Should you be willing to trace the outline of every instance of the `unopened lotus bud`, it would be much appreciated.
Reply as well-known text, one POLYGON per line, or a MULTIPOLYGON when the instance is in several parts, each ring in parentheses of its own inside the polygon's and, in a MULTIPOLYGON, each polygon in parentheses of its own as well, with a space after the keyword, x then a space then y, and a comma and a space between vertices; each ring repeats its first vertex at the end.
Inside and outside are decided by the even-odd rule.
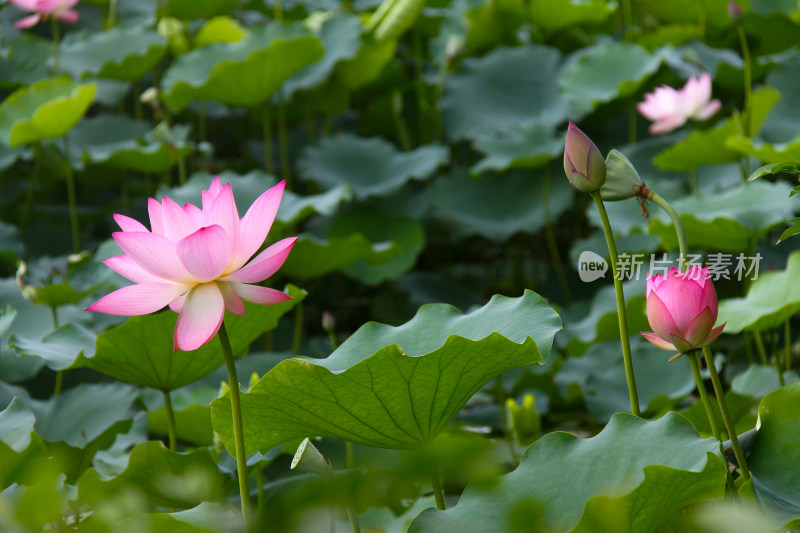
POLYGON ((329 333, 335 330, 335 319, 333 315, 328 311, 323 311, 321 319, 321 324, 324 331, 329 333))
POLYGON ((170 51, 176 56, 184 54, 190 50, 189 43, 185 33, 185 29, 183 24, 179 19, 171 17, 167 17, 160 19, 157 25, 157 32, 168 40, 170 51))
POLYGON ((570 121, 566 138, 564 157, 564 167, 565 173, 571 185, 579 191, 590 193, 600 189, 606 179, 606 163, 598 148, 585 134, 570 121))
POLYGON ((727 6, 728 14, 730 18, 733 22, 739 22, 743 16, 743 12, 741 6, 734 0, 730 0, 727 6))
POLYGON ((523 398, 521 406, 517 404, 514 399, 508 399, 506 402, 509 424, 518 443, 523 447, 527 447, 539 438, 541 434, 541 419, 536 409, 534 396, 531 394, 526 394, 523 398))
POLYGON ((638 196, 644 184, 631 162, 620 152, 615 149, 611 150, 606 159, 606 180, 600 190, 603 201, 615 201, 626 200, 630 198, 638 196))
POLYGON ((144 104, 149 104, 156 101, 158 97, 158 89, 155 87, 150 87, 141 93, 140 98, 140 102, 144 104))
POLYGON ((310 442, 309 438, 305 438, 298 447, 290 466, 291 469, 298 469, 305 472, 317 474, 323 474, 333 471, 330 465, 325 459, 315 446, 310 442))

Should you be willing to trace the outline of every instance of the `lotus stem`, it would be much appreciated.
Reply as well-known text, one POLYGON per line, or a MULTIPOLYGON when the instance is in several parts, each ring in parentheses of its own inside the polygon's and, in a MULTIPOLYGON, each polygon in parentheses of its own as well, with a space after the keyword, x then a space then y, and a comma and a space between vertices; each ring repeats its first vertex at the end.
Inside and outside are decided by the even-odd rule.
POLYGON ((291 349, 293 354, 298 354, 301 346, 303 325, 303 314, 302 301, 296 305, 295 310, 293 338, 291 349))
POLYGON ((354 468, 355 463, 354 458, 354 449, 352 441, 345 441, 346 451, 346 469, 350 469, 354 468))
POLYGON ((177 448, 177 443, 175 418, 170 392, 166 390, 162 390, 162 393, 165 405, 165 409, 167 414, 168 426, 169 449, 174 452, 177 448))
POLYGON ((744 62, 744 88, 745 96, 742 115, 743 117, 743 132, 746 137, 750 137, 753 132, 750 131, 750 117, 752 93, 752 67, 751 58, 748 45, 742 24, 739 21, 736 25, 744 62))
POLYGON ((56 371, 56 375, 53 393, 53 396, 59 396, 61 392, 63 385, 63 371, 61 370, 56 371))
POLYGON ((549 204, 550 200, 550 181, 551 176, 549 168, 547 168, 545 174, 542 187, 544 228, 546 241, 551 261, 553 265, 558 283, 563 294, 567 304, 571 304, 573 300, 561 259, 559 253, 551 223, 551 217, 549 204))
POLYGON ((675 229, 678 241, 680 257, 679 259, 680 271, 685 271, 685 264, 688 258, 688 248, 685 230, 679 215, 668 201, 653 191, 651 190, 647 197, 662 208, 669 216, 675 229))
POLYGON ((229 338, 223 321, 218 333, 221 344, 228 375, 231 403, 234 439, 241 504, 245 531, 251 531, 251 505, 249 493, 244 437, 240 398, 240 388, 234 359, 229 338))
POLYGON ((73 253, 79 253, 81 248, 77 210, 77 204, 73 169, 71 166, 69 143, 67 135, 63 136, 65 169, 67 182, 70 222, 72 235, 73 253))
POLYGON ((713 436, 721 443, 723 442, 716 417, 702 379, 699 369, 701 364, 698 350, 694 350, 693 353, 687 355, 694 377, 697 388, 706 411, 713 436))
POLYGON ((265 496, 264 485, 264 481, 262 469, 260 466, 256 470, 255 474, 256 478, 257 488, 257 511, 258 513, 262 512, 264 501, 265 496))
POLYGON ((702 348, 706 363, 712 382, 722 416, 729 438, 731 441, 735 456, 741 470, 743 479, 747 481, 751 479, 750 471, 747 465, 745 457, 738 439, 737 433, 729 412, 725 398, 723 388, 718 374, 716 368, 710 348, 707 345, 702 348))
POLYGON ((636 416, 640 416, 639 402, 634 372, 628 331, 626 306, 622 281, 617 275, 617 266, 618 256, 615 242, 609 219, 599 191, 590 193, 596 204, 602 222, 609 253, 616 297, 619 330, 624 362, 625 371, 629 394, 632 414, 636 416))
POLYGON ((433 492, 435 497, 437 508, 439 510, 446 510, 446 506, 444 492, 442 488, 440 480, 438 471, 434 471, 431 476, 433 492))
POLYGON ((352 532, 355 533, 360 533, 361 531, 358 515, 355 510, 354 506, 350 503, 346 504, 346 509, 352 532))
POLYGON ((281 170, 282 177, 287 181, 287 187, 291 189, 292 180, 290 156, 289 151, 289 141, 286 114, 285 103, 281 101, 277 106, 277 113, 281 170))
POLYGON ((791 368, 791 341, 790 320, 787 320, 784 326, 785 346, 784 365, 784 369, 787 373, 791 368))
POLYGON ((766 366, 768 365, 768 360, 760 331, 754 329, 753 335, 758 352, 761 363, 766 366))

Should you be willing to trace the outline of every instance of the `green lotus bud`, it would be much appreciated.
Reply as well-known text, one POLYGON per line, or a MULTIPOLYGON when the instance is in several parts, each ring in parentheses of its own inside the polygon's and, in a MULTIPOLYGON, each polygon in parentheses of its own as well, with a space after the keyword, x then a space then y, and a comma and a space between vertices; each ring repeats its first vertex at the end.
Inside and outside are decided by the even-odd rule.
POLYGON ((514 399, 507 399, 506 403, 508 416, 509 424, 517 441, 521 446, 526 447, 536 441, 541 436, 541 420, 535 406, 535 397, 531 394, 526 394, 523 398, 521 406, 517 404, 514 399))
POLYGON ((190 45, 186 36, 184 24, 176 18, 170 17, 160 19, 157 25, 157 30, 159 34, 167 39, 171 53, 176 56, 187 53, 190 49, 190 45))
POLYGON ((594 143, 578 128, 570 121, 566 138, 564 157, 564 167, 565 173, 571 185, 579 191, 590 193, 600 189, 606 179, 606 166, 604 158, 594 143))
POLYGON ((613 148, 606 159, 606 180, 600 190, 601 196, 604 201, 615 201, 626 200, 630 198, 638 196, 644 184, 631 162, 620 152, 613 148))

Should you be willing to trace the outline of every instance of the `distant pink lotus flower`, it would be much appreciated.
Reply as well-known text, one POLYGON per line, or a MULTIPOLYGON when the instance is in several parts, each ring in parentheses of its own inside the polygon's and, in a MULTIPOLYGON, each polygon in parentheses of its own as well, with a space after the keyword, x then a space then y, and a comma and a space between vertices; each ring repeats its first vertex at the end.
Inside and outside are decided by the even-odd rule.
POLYGON ((648 320, 655 333, 641 332, 644 337, 659 348, 683 353, 710 344, 718 338, 726 324, 714 328, 718 312, 718 302, 713 283, 708 276, 709 268, 693 265, 685 274, 674 267, 665 275, 648 276, 646 294, 648 320))
POLYGON ((21 29, 30 28, 48 17, 53 16, 63 21, 73 23, 77 22, 79 18, 78 12, 72 9, 80 0, 10 0, 12 4, 26 11, 35 13, 16 22, 14 26, 21 29))
POLYGON ((698 78, 692 76, 681 90, 677 90, 665 85, 655 89, 653 93, 648 93, 644 95, 645 100, 637 105, 638 111, 649 120, 653 121, 649 129, 650 133, 655 134, 667 133, 681 126, 690 118, 698 120, 704 120, 710 118, 721 108, 720 100, 711 100, 711 75, 705 72, 698 78))
POLYGON ((126 316, 150 314, 167 306, 179 314, 174 336, 175 350, 195 350, 210 340, 219 330, 226 310, 239 316, 246 311, 242 299, 259 304, 275 304, 290 300, 289 296, 277 290, 255 285, 274 274, 283 264, 297 239, 286 238, 275 243, 248 262, 265 240, 277 213, 285 185, 284 180, 260 195, 240 220, 230 183, 222 186, 219 178, 215 178, 208 189, 202 192, 202 210, 190 203, 181 207, 165 195, 161 203, 151 197, 148 205, 151 231, 138 221, 120 214, 113 215, 122 230, 112 235, 125 254, 105 259, 105 265, 136 284, 121 288, 102 298, 86 310, 126 316))

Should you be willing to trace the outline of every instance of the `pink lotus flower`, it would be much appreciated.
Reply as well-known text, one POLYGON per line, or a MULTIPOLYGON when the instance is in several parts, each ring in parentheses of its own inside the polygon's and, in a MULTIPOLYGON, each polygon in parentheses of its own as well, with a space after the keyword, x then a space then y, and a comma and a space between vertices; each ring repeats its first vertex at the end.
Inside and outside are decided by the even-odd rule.
POLYGON ((683 353, 710 344, 718 338, 726 324, 714 328, 718 311, 718 304, 714 286, 708 275, 709 267, 703 268, 694 264, 685 274, 675 268, 670 269, 666 276, 659 274, 648 276, 646 295, 648 320, 655 333, 641 332, 644 337, 659 348, 683 353))
POLYGON ((72 8, 77 4, 79 0, 10 0, 12 4, 26 11, 35 13, 16 22, 14 26, 20 29, 30 28, 49 16, 53 16, 63 21, 73 23, 77 22, 79 18, 78 13, 72 8))
POLYGON ((705 72, 698 78, 692 76, 681 90, 676 90, 666 85, 656 88, 653 93, 648 93, 644 95, 645 100, 637 105, 638 111, 649 120, 654 121, 649 128, 650 133, 655 134, 667 133, 681 126, 690 118, 698 120, 704 120, 710 118, 721 108, 720 100, 711 100, 711 75, 705 72))
POLYGON ((606 163, 600 151, 589 137, 570 120, 566 137, 563 162, 565 173, 571 185, 579 191, 590 193, 599 189, 604 183, 606 179, 606 163))
POLYGON ((290 300, 289 296, 279 291, 253 284, 264 280, 281 268, 297 238, 286 238, 275 243, 248 262, 251 257, 262 245, 276 216, 285 186, 284 180, 260 195, 240 220, 230 183, 222 186, 219 178, 215 178, 207 191, 202 191, 202 210, 190 203, 181 207, 165 195, 161 203, 151 197, 148 205, 151 231, 138 221, 120 214, 113 215, 122 231, 114 233, 113 238, 126 254, 105 259, 104 264, 136 284, 116 290, 100 300, 86 310, 126 316, 150 314, 168 305, 174 311, 180 313, 175 330, 175 350, 195 350, 210 340, 219 331, 226 309, 237 316, 246 312, 242 299, 261 304, 275 304, 290 300))

